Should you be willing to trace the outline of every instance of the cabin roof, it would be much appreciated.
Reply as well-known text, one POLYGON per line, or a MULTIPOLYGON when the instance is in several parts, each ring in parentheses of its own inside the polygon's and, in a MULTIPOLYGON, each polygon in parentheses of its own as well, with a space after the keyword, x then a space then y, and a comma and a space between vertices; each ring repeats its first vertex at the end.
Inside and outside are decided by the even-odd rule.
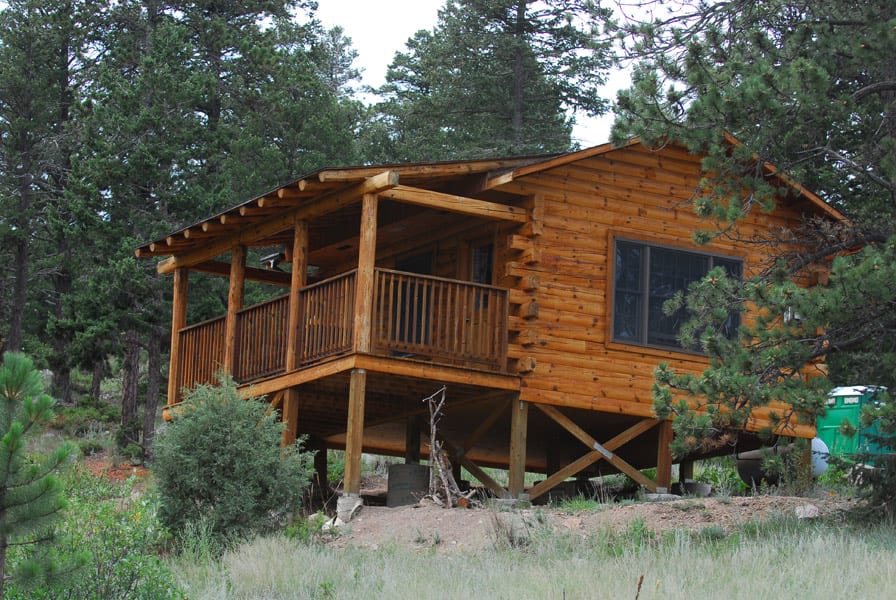
MULTIPOLYGON (((586 159, 602 156, 641 143, 637 138, 621 146, 608 143, 569 153, 489 159, 336 167, 322 168, 290 182, 175 231, 162 238, 141 245, 134 251, 138 257, 168 256, 191 250, 208 242, 210 238, 236 231, 319 198, 346 190, 372 177, 385 173, 395 173, 402 185, 441 192, 480 197, 484 195, 500 193, 500 186, 527 176, 586 159)), ((781 173, 767 162, 764 166, 767 174, 793 190, 814 210, 836 220, 846 220, 843 215, 806 188, 781 173)), ((732 145, 740 144, 732 135, 725 138, 732 145)))

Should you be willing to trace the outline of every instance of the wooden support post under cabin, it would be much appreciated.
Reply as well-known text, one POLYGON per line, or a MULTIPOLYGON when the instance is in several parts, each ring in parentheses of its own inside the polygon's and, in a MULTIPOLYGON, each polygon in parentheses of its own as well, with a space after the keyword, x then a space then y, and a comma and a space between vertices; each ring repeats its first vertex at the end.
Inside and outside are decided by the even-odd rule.
POLYGON ((420 459, 421 434, 420 427, 420 419, 419 415, 410 415, 406 419, 405 464, 420 464, 420 459))
POLYGON ((169 406, 178 402, 182 384, 182 377, 180 357, 180 330, 186 326, 188 286, 188 268, 181 267, 174 270, 174 276, 171 335, 170 357, 167 402, 169 406))
MULTIPOLYGON (((306 221, 297 220, 295 224, 292 253, 292 267, 288 314, 287 339, 285 363, 285 369, 287 373, 294 371, 297 365, 297 361, 301 315, 301 305, 300 290, 306 283, 307 263, 308 229, 306 221)), ((282 446, 288 446, 294 444, 297 436, 298 428, 298 412, 299 392, 295 387, 286 390, 283 401, 282 418, 285 426, 282 436, 282 446)))
POLYGON ((356 278, 355 309, 353 333, 353 346, 355 352, 366 353, 370 351, 371 341, 372 306, 374 291, 374 272, 377 231, 377 210, 378 200, 376 194, 364 194, 362 203, 361 226, 360 231, 358 268, 356 278))
POLYGON ((313 483, 323 489, 327 488, 328 482, 327 447, 323 439, 312 436, 307 437, 307 445, 306 450, 314 453, 314 467, 315 473, 313 483))
POLYGON ((236 375, 237 347, 237 312, 243 308, 244 289, 246 258, 246 246, 238 245, 231 250, 231 264, 229 284, 228 303, 225 325, 225 344, 224 369, 232 375, 236 375))
POLYGON ((360 492, 365 400, 367 372, 363 369, 352 369, 350 378, 349 400, 345 449, 344 494, 358 495, 360 492))
POLYGON ((673 438, 673 430, 671 421, 667 420, 660 423, 658 427, 658 443, 657 466, 657 491, 661 493, 668 493, 671 485, 672 463, 672 456, 671 445, 673 438))
POLYGON ((693 480, 694 474, 694 460, 684 460, 679 463, 679 482, 684 483, 689 480, 693 480))
POLYGON ((511 432, 509 466, 509 494, 512 499, 519 499, 524 489, 525 482, 526 460, 527 427, 529 403, 520 400, 517 396, 511 404, 511 432))

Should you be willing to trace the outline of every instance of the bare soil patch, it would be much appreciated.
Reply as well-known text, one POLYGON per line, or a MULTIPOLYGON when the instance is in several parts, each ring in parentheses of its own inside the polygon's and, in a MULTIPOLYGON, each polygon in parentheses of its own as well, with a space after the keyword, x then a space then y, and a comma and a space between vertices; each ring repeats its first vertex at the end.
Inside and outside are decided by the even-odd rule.
MULTIPOLYGON (((700 531, 710 527, 720 528, 729 533, 740 524, 752 521, 763 521, 771 518, 796 516, 799 511, 820 519, 838 519, 857 506, 854 500, 831 496, 811 498, 768 495, 770 496, 686 498, 674 500, 601 505, 598 509, 573 512, 550 506, 514 509, 519 518, 530 523, 544 523, 555 531, 564 531, 585 536, 606 528, 622 531, 638 520, 648 529, 657 532, 673 530, 700 531)), ((410 548, 427 549, 436 548, 440 551, 473 551, 493 546, 496 508, 448 509, 425 501, 419 505, 390 508, 379 506, 367 506, 329 542, 332 546, 376 549, 391 545, 410 548)))

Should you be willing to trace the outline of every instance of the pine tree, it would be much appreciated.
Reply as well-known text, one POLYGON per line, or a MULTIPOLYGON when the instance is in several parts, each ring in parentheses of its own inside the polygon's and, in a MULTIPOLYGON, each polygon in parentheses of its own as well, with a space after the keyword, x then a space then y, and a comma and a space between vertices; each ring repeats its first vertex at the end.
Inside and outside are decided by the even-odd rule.
MULTIPOLYGON (((33 435, 52 418, 53 399, 42 391, 41 379, 32 362, 23 354, 7 352, 0 367, 0 463, 0 599, 3 595, 3 586, 10 573, 6 560, 11 546, 31 546, 49 543, 52 539, 52 523, 65 506, 62 489, 54 473, 73 453, 74 447, 66 443, 37 461, 28 455, 26 444, 29 435, 33 435)), ((29 560, 17 565, 13 572, 29 579, 38 578, 41 570, 53 569, 54 565, 29 560)))
POLYGON ((603 113, 607 106, 597 93, 609 64, 607 47, 597 34, 608 14, 591 0, 553 0, 535 3, 530 0, 449 0, 439 14, 439 20, 433 31, 420 31, 406 43, 407 52, 397 54, 387 74, 387 83, 378 91, 386 100, 375 107, 376 114, 367 130, 370 159, 377 161, 430 160, 505 155, 520 155, 570 150, 573 119, 566 111, 595 115, 603 113))
POLYGON ((715 174, 711 184, 695 191, 694 209, 707 219, 707 229, 694 234, 701 243, 718 236, 738 239, 738 221, 754 211, 768 210, 784 199, 764 164, 765 160, 807 186, 848 216, 849 222, 809 220, 792 231, 770 232, 766 240, 740 240, 767 246, 770 261, 762 275, 740 282, 715 273, 672 304, 687 305, 702 322, 683 331, 685 342, 706 352, 712 359, 711 367, 700 376, 680 376, 661 366, 655 396, 658 414, 680 413, 676 425, 685 450, 746 421, 751 411, 775 399, 789 401, 801 418, 812 423, 832 385, 876 384, 896 389, 896 138, 896 8, 889 0, 778 0, 760 3, 736 0, 701 4, 692 11, 628 28, 629 49, 640 58, 630 89, 619 94, 615 140, 637 135, 651 145, 673 140, 705 154, 704 169, 715 174), (759 318, 741 331, 739 340, 725 340, 717 328, 729 310, 741 310, 745 303, 754 305, 759 318), (830 277, 809 290, 796 285, 830 269, 830 277), (678 401, 684 394, 697 400, 706 413, 696 414, 678 401), (726 142, 724 131, 732 133, 741 145, 726 142))

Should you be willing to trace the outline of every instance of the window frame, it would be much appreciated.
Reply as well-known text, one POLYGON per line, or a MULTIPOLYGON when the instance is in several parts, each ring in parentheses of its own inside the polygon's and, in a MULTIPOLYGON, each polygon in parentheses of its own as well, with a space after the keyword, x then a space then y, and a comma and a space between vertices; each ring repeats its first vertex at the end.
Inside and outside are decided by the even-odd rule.
MULTIPOLYGON (((697 349, 649 341, 651 336, 650 321, 650 306, 651 292, 650 285, 652 250, 658 250, 684 254, 708 259, 708 268, 701 277, 718 265, 717 260, 737 264, 740 272, 738 277, 743 278, 745 269, 745 261, 744 257, 678 246, 672 244, 635 238, 612 236, 610 260, 612 267, 609 284, 609 307, 610 313, 608 339, 611 344, 631 345, 643 348, 677 352, 705 356, 705 353, 697 349), (618 277, 616 260, 619 242, 639 247, 641 252, 639 286, 637 293, 640 299, 639 318, 640 331, 637 339, 617 336, 616 330, 618 310, 617 303, 617 283, 618 277)), ((629 294, 634 293, 628 289, 629 294)), ((622 288, 624 292, 628 288, 622 288)))

